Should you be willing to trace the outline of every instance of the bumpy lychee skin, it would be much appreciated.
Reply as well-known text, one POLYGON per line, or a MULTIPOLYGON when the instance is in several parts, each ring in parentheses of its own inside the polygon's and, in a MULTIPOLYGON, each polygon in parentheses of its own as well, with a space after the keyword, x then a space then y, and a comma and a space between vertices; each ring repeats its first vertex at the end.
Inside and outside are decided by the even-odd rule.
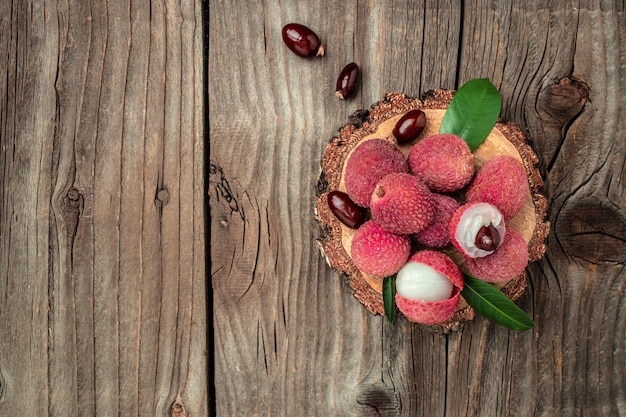
POLYGON ((451 218, 460 205, 455 199, 449 196, 441 194, 433 193, 432 195, 435 211, 432 222, 425 228, 411 237, 415 240, 420 243, 433 248, 442 248, 450 243, 450 237, 448 228, 451 218))
POLYGON ((384 176, 390 173, 401 172, 408 172, 408 163, 405 157, 395 144, 383 139, 373 139, 364 142, 356 147, 346 162, 345 174, 344 179, 347 193, 354 202, 363 207, 369 207, 370 199, 376 185, 384 176))
POLYGON ((523 208, 529 188, 527 176, 524 168, 521 162, 512 156, 504 155, 500 155, 488 160, 478 171, 474 179, 468 188, 465 199, 469 202, 481 201, 490 203, 497 206, 507 220, 513 217, 523 208))
POLYGON ((464 285, 461 271, 451 258, 441 252, 429 250, 422 250, 410 257, 406 265, 402 267, 398 273, 396 281, 396 294, 395 299, 397 307, 410 321, 426 325, 440 324, 446 322, 455 312, 460 300, 460 293, 464 285), (438 297, 432 298, 432 293, 436 293, 438 297))
POLYGON ((488 256, 492 254, 503 240, 507 231, 504 219, 502 213, 492 204, 481 202, 475 202, 473 203, 467 203, 457 209, 450 220, 448 230, 450 239, 455 248, 467 257, 475 258, 488 256), (481 248, 477 243, 477 238, 482 228, 491 226, 493 227, 491 233, 497 234, 497 241, 495 247, 489 249, 481 248))
POLYGON ((451 192, 461 189, 470 182, 474 173, 473 156, 467 143, 457 135, 449 134, 435 134, 421 140, 411 148, 408 157, 410 171, 424 181, 432 191, 441 192, 451 192))
POLYGON ((354 264, 363 272, 373 277, 382 278, 395 274, 406 262, 410 254, 410 238, 405 235, 400 235, 389 232, 385 230, 375 221, 369 220, 359 227, 356 232, 351 245, 351 254, 354 264))
POLYGON ((432 194, 428 188, 419 178, 407 173, 393 173, 387 175, 380 180, 371 196, 370 206, 372 218, 386 230, 397 234, 410 234, 419 232, 431 223, 435 210, 432 198, 432 194))
POLYGON ((486 257, 480 258, 466 258, 468 269, 471 274, 487 282, 495 283, 508 281, 520 275, 526 267, 529 259, 528 252, 528 247, 526 242, 519 232, 509 227, 502 243, 494 253, 486 257))

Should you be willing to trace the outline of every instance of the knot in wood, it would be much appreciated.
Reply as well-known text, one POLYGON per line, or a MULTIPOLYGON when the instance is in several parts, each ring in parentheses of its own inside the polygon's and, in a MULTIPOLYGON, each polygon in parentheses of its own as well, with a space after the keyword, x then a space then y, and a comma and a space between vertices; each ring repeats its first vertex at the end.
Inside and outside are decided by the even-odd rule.
POLYGON ((599 201, 595 198, 594 201, 584 201, 565 207, 557 217, 555 224, 555 233, 565 252, 569 255, 586 261, 593 264, 610 263, 626 263, 626 217, 624 211, 609 201, 599 201))
POLYGON ((158 202, 162 205, 166 205, 169 202, 170 198, 169 192, 165 188, 161 188, 157 193, 156 198, 158 202))
POLYGON ((80 197, 80 193, 76 188, 72 188, 67 192, 67 196, 68 200, 73 201, 79 201, 80 197))
POLYGON ((171 408, 171 416, 174 417, 185 417, 186 415, 186 410, 179 397, 172 405, 171 408))
POLYGON ((590 91, 588 85, 582 81, 571 77, 564 77, 557 82, 549 86, 541 92, 538 101, 538 107, 558 124, 562 126, 568 125, 581 113, 589 99, 589 95, 590 91))
POLYGON ((79 213, 81 208, 81 204, 82 196, 78 189, 74 188, 69 189, 63 201, 63 210, 66 216, 77 217, 79 213))

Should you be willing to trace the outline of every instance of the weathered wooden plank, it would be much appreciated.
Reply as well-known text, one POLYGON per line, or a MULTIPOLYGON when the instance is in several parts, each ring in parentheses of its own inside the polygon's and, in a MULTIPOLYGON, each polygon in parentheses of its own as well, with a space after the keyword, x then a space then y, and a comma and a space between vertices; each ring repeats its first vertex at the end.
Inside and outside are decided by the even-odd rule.
POLYGON ((398 2, 359 1, 353 2, 210 2, 209 77, 211 268, 214 297, 216 398, 218 415, 299 414, 312 415, 427 415, 445 416, 522 415, 623 415, 626 395, 623 371, 626 365, 623 300, 626 229, 624 176, 626 149, 623 142, 625 103, 621 95, 626 78, 624 2, 579 2, 573 5, 555 1, 509 2, 404 1, 398 2), (537 329, 522 333, 510 332, 479 318, 455 334, 435 336, 400 319, 392 329, 382 318, 369 316, 332 271, 318 257, 313 243, 317 228, 312 216, 317 165, 324 145, 356 108, 365 108, 392 89, 416 96, 434 87, 453 88, 474 77, 490 77, 504 96, 503 116, 528 131, 546 182, 544 190, 550 201, 549 219, 553 226, 545 259, 529 267, 529 288, 518 303, 537 321, 537 329), (283 47, 280 28, 291 20, 308 25, 320 35, 328 51, 323 59, 302 60, 283 47), (364 69, 361 87, 355 100, 339 103, 332 95, 336 74, 352 59, 364 69))
POLYGON ((3 3, 0 48, 4 57, 0 95, 2 198, 0 204, 0 259, 0 414, 39 415, 208 415, 204 216, 204 174, 203 21, 202 2, 135 2, 131 4, 98 2, 3 3))

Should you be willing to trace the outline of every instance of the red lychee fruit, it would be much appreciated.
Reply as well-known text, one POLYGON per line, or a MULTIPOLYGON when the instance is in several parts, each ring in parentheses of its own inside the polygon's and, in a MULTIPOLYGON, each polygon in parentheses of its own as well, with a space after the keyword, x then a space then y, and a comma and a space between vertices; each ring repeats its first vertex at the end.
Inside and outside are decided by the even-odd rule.
POLYGON ((491 255, 503 241, 507 228, 502 214, 495 206, 488 203, 480 202, 467 203, 456 210, 451 219, 449 225, 449 234, 452 244, 463 254, 467 257, 476 258, 491 255))
POLYGON ((364 142, 357 146, 348 158, 346 163, 344 179, 347 193, 354 202, 360 206, 365 207, 369 207, 370 199, 376 185, 384 176, 390 173, 401 172, 408 172, 408 163, 405 157, 395 144, 383 139, 373 139, 364 142))
POLYGON ((450 243, 450 237, 448 228, 451 219, 456 210, 460 207, 460 203, 453 198, 442 194, 432 193, 432 197, 435 210, 432 222, 425 228, 411 237, 416 241, 430 247, 437 248, 441 248, 450 243))
POLYGON ((429 225, 433 218, 435 211, 431 193, 427 186, 418 178, 408 173, 392 173, 387 175, 380 180, 371 196, 370 205, 372 218, 386 230, 394 233, 403 234, 417 233, 429 225))
POLYGON ((398 271, 396 278, 396 294, 395 299, 397 307, 410 321, 426 325, 440 324, 448 320, 455 312, 460 299, 460 292, 464 286, 462 274, 459 268, 450 257, 440 252, 431 250, 422 250, 410 257, 408 262, 398 271))
POLYGON ((395 274, 406 262, 410 254, 410 238, 405 235, 401 235, 389 232, 385 230, 375 221, 369 220, 359 227, 354 236, 351 246, 351 254, 354 264, 363 272, 374 277, 381 278, 395 274))
POLYGON ((508 281, 516 277, 522 273, 526 267, 529 259, 527 243, 519 232, 509 227, 502 243, 491 255, 481 258, 466 258, 468 269, 471 274, 487 282, 495 283, 508 281))
POLYGON ((411 173, 423 180, 432 191, 441 192, 451 192, 461 189, 470 182, 474 173, 473 156, 467 143, 457 135, 449 134, 436 134, 424 138, 412 147, 409 153, 408 158, 411 173))
POLYGON ((502 213, 505 219, 509 219, 515 216, 521 210, 524 205, 529 188, 527 176, 524 168, 521 162, 512 156, 505 155, 501 155, 488 160, 478 171, 474 179, 468 188, 466 195, 466 201, 471 202, 479 201, 487 202, 496 206, 502 213))

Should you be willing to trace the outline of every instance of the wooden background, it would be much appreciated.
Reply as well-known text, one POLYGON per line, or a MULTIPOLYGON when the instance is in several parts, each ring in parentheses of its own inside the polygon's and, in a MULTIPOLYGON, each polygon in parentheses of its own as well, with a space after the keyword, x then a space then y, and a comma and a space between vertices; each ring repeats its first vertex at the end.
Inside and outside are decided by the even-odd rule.
POLYGON ((204 125, 203 2, 192 1, 19 0, 0 3, 0 416, 203 416, 209 414, 206 281, 204 125))
POLYGON ((626 317, 623 303, 626 281, 626 191, 624 185, 626 150, 626 19, 624 2, 402 1, 134 1, 27 0, 0 3, 0 403, 0 416, 246 416, 250 415, 373 416, 626 416, 626 317), (529 288, 518 304, 539 324, 535 330, 516 334, 478 318, 458 332, 445 336, 433 335, 400 319, 393 327, 366 312, 320 256, 315 244, 314 191, 323 147, 354 110, 367 107, 391 90, 418 96, 434 87, 454 88, 475 77, 490 77, 503 96, 503 117, 526 129, 539 156, 552 226, 546 258, 529 267, 529 288), (323 59, 301 60, 283 46, 280 27, 291 21, 307 24, 320 34, 328 52, 323 59), (363 82, 355 99, 340 103, 333 95, 337 72, 351 60, 363 67, 363 82))
POLYGON ((219 416, 277 415, 346 416, 626 416, 626 188, 626 18, 624 1, 381 1, 279 1, 209 1, 209 159, 210 265, 213 295, 215 409, 219 416), (325 264, 316 247, 317 226, 313 216, 319 162, 325 145, 355 109, 366 108, 392 90, 418 96, 436 87, 454 89, 476 77, 489 77, 503 95, 503 119, 514 121, 531 136, 530 142, 539 156, 552 225, 546 258, 529 267, 529 287, 518 303, 537 323, 536 329, 519 334, 478 318, 458 332, 445 336, 431 334, 401 319, 391 328, 383 318, 370 315, 351 295, 345 283, 325 264), (306 24, 319 34, 328 52, 322 59, 302 60, 282 44, 281 27, 290 21, 306 24), (354 60, 363 68, 361 88, 354 99, 342 103, 333 96, 336 77, 343 66, 354 60))

